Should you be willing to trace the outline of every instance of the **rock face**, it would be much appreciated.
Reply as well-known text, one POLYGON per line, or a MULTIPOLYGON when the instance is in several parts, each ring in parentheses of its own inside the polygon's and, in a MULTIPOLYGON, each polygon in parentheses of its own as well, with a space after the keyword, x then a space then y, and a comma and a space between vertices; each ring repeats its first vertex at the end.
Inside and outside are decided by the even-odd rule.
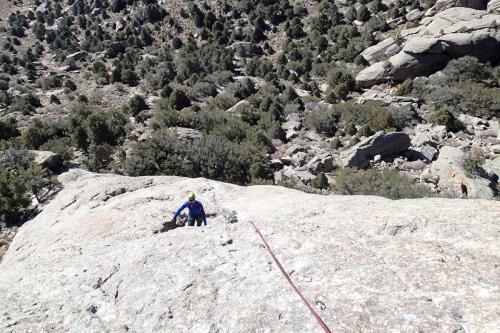
POLYGON ((34 157, 34 162, 42 166, 51 170, 57 170, 62 167, 63 163, 63 159, 62 158, 59 154, 48 151, 43 151, 31 150, 29 151, 34 157))
POLYGON ((439 177, 438 186, 442 192, 454 193, 458 196, 462 195, 463 193, 461 186, 462 184, 466 186, 467 190, 467 197, 474 198, 491 199, 495 194, 492 188, 493 184, 488 179, 476 177, 472 177, 467 174, 464 169, 465 161, 465 155, 460 149, 447 146, 441 148, 438 159, 431 165, 431 172, 439 177))
POLYGON ((490 0, 487 5, 487 11, 493 13, 500 13, 500 0, 490 0))
POLYGON ((442 11, 449 8, 456 7, 463 7, 475 9, 480 10, 485 10, 487 7, 487 1, 485 0, 438 0, 434 6, 433 6, 432 10, 437 12, 442 11))
POLYGON ((372 136, 360 142, 353 147, 344 152, 341 153, 341 164, 345 167, 365 168, 369 166, 369 161, 373 159, 376 155, 381 155, 381 157, 399 153, 407 149, 410 145, 411 141, 408 135, 400 132, 386 133, 380 131, 372 136))
POLYGON ((500 328, 498 291, 500 255, 499 243, 500 203, 495 201, 431 199, 393 201, 378 197, 313 195, 280 187, 266 186, 241 187, 203 179, 188 179, 177 177, 144 177, 132 178, 114 175, 99 175, 73 169, 59 177, 65 188, 36 218, 21 227, 0 266, 0 331, 5 332, 153 332, 317 332, 321 329, 278 270, 259 238, 247 221, 252 220, 257 224, 291 277, 333 332, 360 330, 364 332, 398 331, 413 332, 494 332, 500 328), (153 234, 191 190, 196 192, 209 214, 208 227, 186 227, 153 234))
POLYGON ((85 56, 86 58, 88 53, 85 51, 81 51, 77 52, 70 54, 66 56, 66 60, 73 61, 78 61, 85 58, 85 56))
POLYGON ((449 60, 467 55, 475 56, 482 61, 498 61, 498 55, 500 51, 500 15, 463 7, 455 7, 440 12, 434 16, 423 19, 419 27, 406 30, 401 33, 401 39, 398 44, 391 38, 367 49, 361 55, 372 65, 359 73, 356 79, 361 86, 369 87, 375 84, 391 81, 403 81, 408 78, 430 74, 445 65, 449 60), (389 57, 385 62, 383 56, 389 57), (373 63, 374 59, 380 62, 373 63))

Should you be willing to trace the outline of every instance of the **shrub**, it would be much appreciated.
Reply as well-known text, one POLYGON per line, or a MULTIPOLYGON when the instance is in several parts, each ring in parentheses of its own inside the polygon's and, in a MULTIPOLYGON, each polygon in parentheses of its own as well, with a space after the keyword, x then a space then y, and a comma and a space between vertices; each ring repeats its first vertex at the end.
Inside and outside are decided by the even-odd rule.
POLYGON ((201 98, 210 96, 215 97, 218 93, 215 84, 208 82, 203 81, 199 81, 194 84, 192 91, 193 95, 197 98, 201 98))
POLYGON ((258 142, 249 140, 240 144, 234 143, 224 137, 216 135, 207 135, 200 139, 193 142, 175 138, 168 130, 164 129, 155 133, 152 139, 137 143, 133 147, 134 153, 125 159, 122 166, 126 174, 133 175, 166 174, 193 177, 203 177, 241 184, 247 184, 251 179, 250 168, 255 162, 264 162, 264 152, 260 150, 258 142))
POLYGON ((345 129, 354 127, 356 125, 361 127, 367 125, 374 131, 376 131, 395 128, 395 122, 391 110, 378 104, 377 102, 366 101, 365 103, 361 104, 350 102, 337 105, 336 108, 340 114, 340 119, 343 124, 345 129))
POLYGON ((0 168, 0 223, 5 224, 9 224, 15 222, 19 217, 24 209, 28 207, 30 203, 28 192, 21 178, 13 172, 0 168))
POLYGON ((84 160, 84 164, 89 170, 94 172, 105 171, 110 163, 112 159, 111 158, 113 150, 111 146, 107 144, 97 145, 91 144, 88 150, 88 157, 84 160))
POLYGON ((261 162, 255 162, 257 163, 253 163, 250 167, 250 175, 252 179, 263 179, 268 180, 273 179, 273 174, 272 170, 268 164, 261 162))
POLYGON ((34 113, 35 111, 35 107, 30 104, 26 99, 22 98, 21 99, 17 99, 9 106, 8 111, 9 112, 19 112, 23 114, 24 115, 30 115, 34 113))
POLYGON ((331 147, 336 150, 343 147, 343 144, 341 140, 337 137, 335 137, 331 142, 331 147))
POLYGON ((21 139, 24 147, 28 149, 39 149, 39 147, 45 143, 50 139, 57 136, 57 131, 56 127, 52 124, 43 121, 35 117, 30 123, 28 127, 22 134, 21 139))
POLYGON ((430 189, 423 185, 415 184, 406 177, 395 170, 385 170, 381 171, 375 170, 356 170, 345 168, 336 173, 335 178, 335 183, 333 187, 336 193, 347 195, 374 195, 381 196, 396 200, 398 199, 413 198, 431 197, 432 193, 430 189))
POLYGON ((141 111, 149 109, 148 108, 148 106, 143 96, 138 95, 134 95, 129 101, 127 110, 130 115, 134 117, 136 117, 141 111))
POLYGON ((61 104, 60 100, 59 99, 56 95, 51 95, 49 101, 52 104, 61 104))
POLYGON ((447 131, 456 132, 465 129, 465 125, 457 118, 455 116, 449 109, 445 108, 437 111, 432 114, 429 119, 432 124, 437 125, 442 125, 446 126, 447 131))
POLYGON ((77 88, 76 84, 71 80, 66 80, 64 84, 64 87, 69 91, 75 91, 77 88))
POLYGON ((464 166, 465 171, 471 176, 478 174, 479 174, 484 171, 482 169, 482 165, 485 161, 484 157, 477 157, 475 158, 471 158, 466 160, 464 166))
POLYGON ((363 5, 359 7, 357 11, 357 20, 362 22, 366 22, 370 17, 370 13, 366 6, 364 5, 363 5))
POLYGON ((443 70, 444 73, 450 76, 451 79, 455 81, 476 80, 486 79, 490 77, 490 73, 485 65, 479 62, 477 58, 470 56, 467 56, 449 61, 447 65, 443 70))
POLYGON ((400 86, 396 94, 400 96, 407 95, 408 95, 412 92, 413 86, 413 80, 409 78, 410 79, 406 79, 400 86))
POLYGON ((81 103, 74 106, 70 113, 70 132, 76 145, 80 148, 86 150, 90 144, 97 145, 109 144, 113 146, 122 142, 126 133, 125 126, 127 122, 127 117, 122 113, 116 110, 112 110, 107 112, 91 106, 86 103, 81 103))
POLYGON ((306 115, 305 120, 305 124, 307 127, 315 130, 319 133, 323 133, 330 136, 333 136, 337 130, 337 124, 339 116, 338 112, 330 108, 324 107, 318 110, 315 110, 306 115))
POLYGON ((47 90, 51 89, 60 88, 62 85, 62 81, 59 77, 50 75, 52 76, 49 76, 41 79, 40 84, 43 90, 47 90))
POLYGON ((171 107, 177 110, 180 110, 191 105, 191 102, 189 98, 184 91, 179 89, 176 89, 170 94, 169 99, 169 103, 171 107))
POLYGON ((17 128, 17 121, 13 118, 11 118, 5 121, 0 121, 0 141, 3 140, 7 140, 11 138, 11 137, 15 137, 20 135, 20 133, 17 128))
POLYGON ((317 189, 328 189, 329 187, 330 186, 327 178, 323 172, 320 172, 311 182, 311 186, 317 189))
POLYGON ((50 139, 39 147, 40 150, 50 151, 58 154, 62 157, 63 161, 70 161, 73 157, 71 137, 55 137, 50 139))

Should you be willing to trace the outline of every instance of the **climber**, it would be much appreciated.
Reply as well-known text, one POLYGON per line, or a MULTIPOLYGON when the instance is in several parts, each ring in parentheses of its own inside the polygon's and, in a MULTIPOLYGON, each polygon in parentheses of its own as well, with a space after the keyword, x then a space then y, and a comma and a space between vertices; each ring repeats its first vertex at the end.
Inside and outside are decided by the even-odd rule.
POLYGON ((195 193, 189 193, 188 197, 188 201, 185 202, 175 213, 170 223, 176 223, 176 220, 180 213, 187 207, 189 211, 188 222, 188 226, 194 226, 195 221, 197 222, 197 226, 201 226, 201 224, 207 225, 206 216, 202 203, 196 200, 195 199, 195 193))

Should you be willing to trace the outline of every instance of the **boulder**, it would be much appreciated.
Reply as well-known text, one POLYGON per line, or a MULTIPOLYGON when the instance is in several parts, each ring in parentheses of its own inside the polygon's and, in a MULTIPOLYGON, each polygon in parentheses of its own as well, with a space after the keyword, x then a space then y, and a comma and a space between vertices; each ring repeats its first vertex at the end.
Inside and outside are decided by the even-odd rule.
POLYGON ((49 11, 48 5, 47 3, 43 3, 41 4, 36 8, 36 12, 44 15, 49 11))
POLYGON ((369 166, 369 161, 373 159, 375 155, 381 155, 382 157, 399 153, 409 148, 411 142, 409 137, 407 134, 400 132, 384 133, 384 131, 380 131, 372 136, 360 142, 353 147, 341 153, 340 158, 343 167, 365 168, 369 166))
POLYGON ((319 332, 321 328, 281 274, 259 237, 248 221, 255 223, 294 282, 332 332, 495 332, 499 326, 498 271, 500 237, 498 233, 500 202, 481 200, 455 200, 440 198, 393 200, 372 196, 347 196, 310 194, 279 186, 239 186, 205 179, 161 176, 127 177, 111 174, 95 174, 76 169, 59 176, 63 189, 35 218, 21 227, 0 264, 0 332, 319 332), (161 226, 186 198, 188 191, 194 191, 202 202, 209 217, 207 227, 181 227, 160 232, 161 226))
POLYGON ((50 170, 55 171, 59 170, 63 165, 63 160, 61 155, 50 151, 28 150, 33 155, 35 163, 50 170))
MULTIPOLYGON (((422 19, 420 27, 405 30, 401 32, 401 41, 404 45, 400 52, 391 56, 386 60, 382 59, 360 72, 355 80, 363 87, 369 87, 375 84, 391 81, 403 81, 408 78, 413 78, 417 76, 428 75, 445 66, 449 60, 467 55, 474 56, 483 62, 496 60, 500 51, 500 14, 490 14, 484 11, 467 8, 457 8, 448 8, 434 16, 422 19)), ((368 54, 378 50, 385 50, 394 41, 386 40, 368 49, 368 54)), ((384 53, 379 51, 378 55, 384 53)))
POLYGON ((413 170, 417 171, 421 171, 425 169, 427 165, 421 160, 416 160, 414 161, 407 161, 402 163, 401 169, 410 171, 413 170))
POLYGON ((309 156, 306 152, 298 152, 292 156, 291 157, 292 164, 297 167, 301 167, 305 165, 309 156))
POLYGON ((464 195, 461 187, 465 186, 467 190, 467 197, 470 198, 491 199, 496 195, 493 189, 495 185, 488 179, 483 178, 476 176, 471 176, 467 174, 464 168, 466 159, 465 153, 458 148, 447 146, 443 146, 440 151, 438 159, 431 164, 431 172, 439 177, 438 187, 441 192, 448 193, 459 197, 464 195))
POLYGON ((317 175, 322 172, 326 173, 331 172, 334 168, 334 163, 332 155, 329 153, 324 153, 315 156, 307 163, 307 167, 308 169, 312 174, 317 175))
POLYGON ((290 156, 297 154, 299 152, 306 152, 307 150, 303 145, 297 144, 293 144, 286 150, 285 155, 290 156))
POLYGON ((487 5, 487 11, 491 13, 500 13, 500 0, 490 0, 487 5))
POLYGON ((485 10, 487 7, 487 0, 438 0, 435 4, 432 9, 435 12, 440 12, 447 9, 454 7, 463 7, 475 9, 480 10, 485 10))
POLYGON ((424 14, 425 13, 417 8, 412 10, 405 15, 405 17, 408 22, 415 21, 421 18, 424 14))
POLYGON ((88 53, 85 51, 80 51, 73 53, 66 56, 66 60, 69 61, 78 61, 83 59, 86 58, 88 53))
POLYGON ((310 184, 311 181, 317 177, 310 172, 305 170, 300 170, 290 166, 284 166, 284 168, 274 174, 274 178, 276 183, 295 181, 306 185, 310 184))
POLYGON ((431 146, 426 145, 419 148, 416 148, 416 150, 422 154, 428 162, 433 161, 436 157, 438 154, 438 150, 435 148, 431 146))
POLYGON ((487 160, 483 163, 482 168, 487 172, 489 176, 497 179, 497 183, 498 183, 498 179, 500 179, 500 157, 498 157, 492 160, 487 160))
POLYGON ((294 138, 298 137, 299 133, 302 128, 302 119, 299 114, 295 113, 291 114, 287 116, 287 121, 285 122, 281 125, 283 129, 286 133, 286 140, 290 140, 294 138))
POLYGON ((194 140, 201 139, 203 135, 199 130, 189 128, 179 127, 174 127, 169 129, 170 130, 180 139, 189 140, 193 141, 194 140))
POLYGON ((322 139, 321 135, 318 133, 314 131, 307 131, 304 135, 305 138, 312 141, 321 141, 322 139))
POLYGON ((430 124, 420 124, 415 127, 415 134, 411 136, 411 146, 413 147, 436 146, 440 143, 447 138, 447 131, 445 126, 434 126, 430 124))
POLYGON ((430 167, 427 167, 427 168, 423 170, 420 176, 420 182, 423 183, 429 183, 437 185, 439 181, 439 176, 433 173, 430 167))
POLYGON ((241 100, 231 107, 225 111, 225 112, 234 116, 241 116, 242 112, 250 107, 250 102, 246 100, 241 100))
POLYGON ((390 37, 379 43, 364 50, 361 54, 362 57, 371 64, 373 64, 396 54, 403 48, 391 37, 390 37))

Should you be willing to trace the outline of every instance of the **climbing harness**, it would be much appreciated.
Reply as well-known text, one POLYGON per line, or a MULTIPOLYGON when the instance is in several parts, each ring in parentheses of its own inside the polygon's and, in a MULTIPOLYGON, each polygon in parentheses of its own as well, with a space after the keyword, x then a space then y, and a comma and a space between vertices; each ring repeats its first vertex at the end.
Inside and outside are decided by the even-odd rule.
POLYGON ((300 291, 294 284, 289 275, 285 270, 273 252, 262 234, 253 221, 248 221, 253 227, 262 240, 265 246, 283 274, 291 286, 300 297, 323 330, 323 331, 327 333, 331 333, 330 329, 326 325, 307 300, 300 291))

